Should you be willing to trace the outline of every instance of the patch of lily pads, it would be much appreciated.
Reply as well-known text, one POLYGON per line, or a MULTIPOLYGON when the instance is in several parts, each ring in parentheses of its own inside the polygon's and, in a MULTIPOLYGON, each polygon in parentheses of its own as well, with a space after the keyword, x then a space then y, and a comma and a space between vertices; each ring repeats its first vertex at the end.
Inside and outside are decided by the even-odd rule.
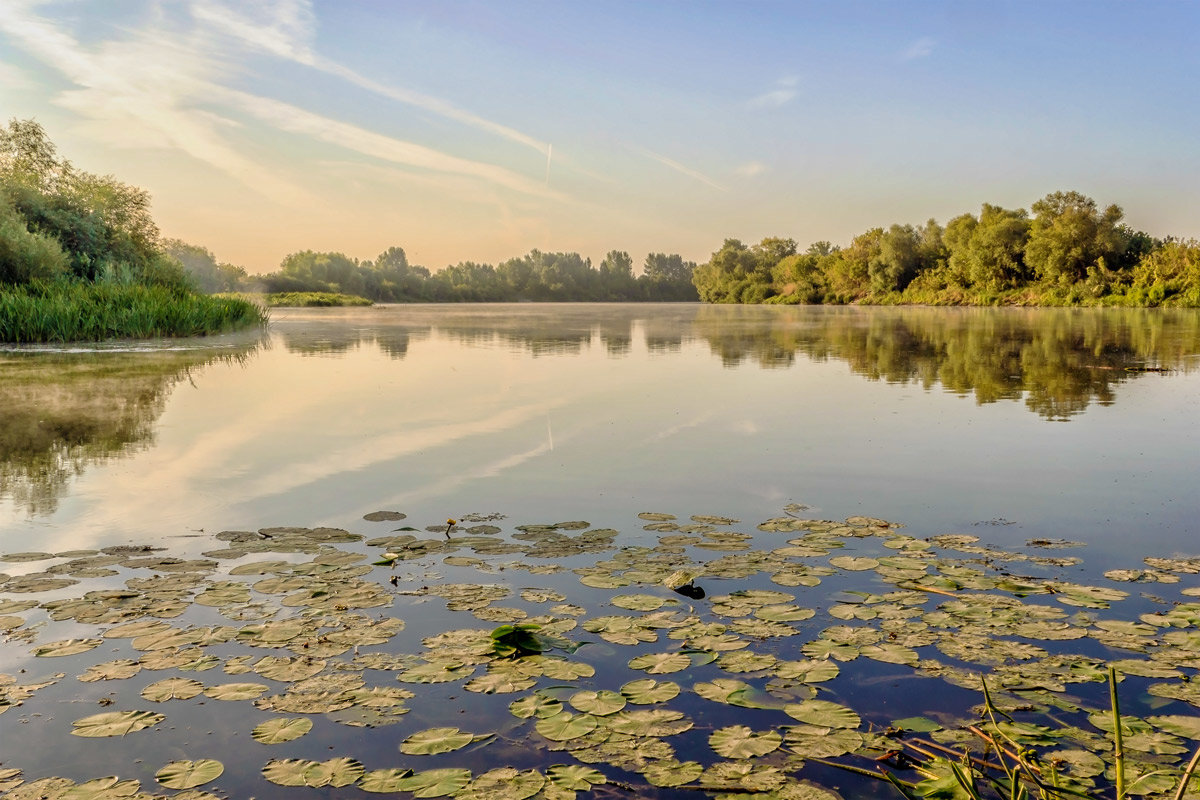
POLYGON ((876 518, 808 519, 802 506, 752 526, 728 517, 645 512, 628 534, 575 521, 500 527, 501 515, 470 515, 417 529, 395 510, 366 515, 371 537, 341 529, 286 527, 220 532, 202 557, 178 557, 154 546, 0 554, 0 562, 41 570, 0 578, 0 624, 9 672, 0 673, 0 712, 6 732, 0 763, 0 791, 9 799, 171 797, 321 796, 330 789, 419 797, 568 800, 581 795, 817 800, 894 790, 909 797, 997 797, 1022 785, 1044 796, 1200 798, 1200 782, 1192 780, 1200 731, 1200 557, 1157 557, 1083 581, 1076 541, 1034 539, 1018 550, 996 549, 966 534, 910 535, 897 524, 876 518), (62 753, 100 745, 82 739, 129 741, 105 758, 115 775, 61 777, 62 753), (182 757, 150 764, 137 741, 148 735, 182 757), (71 741, 54 741, 57 717, 69 717, 71 741), (199 718, 220 720, 219 735, 197 735, 199 718))

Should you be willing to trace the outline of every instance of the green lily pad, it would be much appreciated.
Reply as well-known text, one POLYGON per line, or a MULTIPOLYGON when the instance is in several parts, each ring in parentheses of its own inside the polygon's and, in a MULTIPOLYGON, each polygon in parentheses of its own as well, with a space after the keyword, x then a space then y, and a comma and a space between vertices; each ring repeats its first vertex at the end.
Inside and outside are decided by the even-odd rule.
POLYGON ((443 768, 414 773, 409 777, 401 780, 399 790, 412 792, 415 798, 430 798, 454 795, 468 785, 472 779, 470 770, 462 768, 443 768))
POLYGON ((734 759, 752 758, 765 755, 779 748, 782 742, 782 736, 776 731, 756 732, 743 724, 717 729, 709 738, 709 743, 713 750, 723 757, 734 759))
POLYGON ((605 716, 613 714, 624 708, 628 701, 624 694, 607 690, 594 691, 590 690, 577 692, 570 697, 569 701, 571 705, 580 711, 597 716, 605 716))
POLYGON ((633 669, 639 669, 651 674, 667 674, 681 671, 691 666, 692 662, 688 655, 680 653, 654 653, 635 657, 629 661, 629 666, 633 669))
POLYGON ((607 779, 604 774, 593 768, 577 765, 553 765, 546 770, 546 777, 554 786, 567 791, 588 791, 594 786, 606 783, 607 779))
POLYGON ((317 788, 325 786, 342 787, 356 783, 364 774, 363 766, 357 760, 345 757, 339 757, 321 762, 310 762, 303 771, 304 786, 317 788))
POLYGON ((681 762, 670 759, 652 763, 642 771, 643 775, 650 784, 661 787, 671 787, 680 786, 694 782, 704 771, 704 767, 695 761, 681 762))
POLYGON ((648 705, 666 702, 676 697, 680 692, 680 686, 676 683, 669 681, 659 681, 652 679, 639 679, 628 682, 621 687, 621 694, 625 696, 631 704, 648 705))
POLYGON ((91 650, 103 643, 101 639, 90 639, 71 639, 52 642, 42 645, 34 649, 33 654, 40 657, 60 657, 74 655, 91 650))
POLYGON ((258 742, 269 745, 282 743, 296 739, 304 735, 310 731, 313 725, 312 720, 305 718, 274 718, 261 723, 252 730, 252 737, 258 742))
POLYGON ((72 735, 91 738, 123 736, 158 724, 165 719, 165 715, 144 711, 114 711, 89 716, 73 721, 72 735))
POLYGON ((309 767, 317 764, 318 762, 302 759, 273 759, 263 767, 262 774, 267 780, 278 785, 287 786, 305 786, 305 772, 309 767))
POLYGON ((211 759, 173 761, 161 768, 155 776, 157 782, 170 789, 187 789, 202 785, 219 777, 224 771, 224 765, 219 761, 211 759))
POLYGON ((576 715, 564 711, 554 716, 538 720, 535 726, 538 733, 547 739, 554 741, 566 741, 584 736, 597 728, 597 720, 594 716, 587 714, 576 715))
POLYGON ((411 755, 428 755, 455 751, 464 747, 481 737, 465 732, 453 727, 441 727, 424 730, 413 734, 399 744, 400 752, 411 755))
POLYGON ((206 688, 203 693, 213 699, 225 701, 236 701, 257 699, 269 690, 268 685, 253 683, 229 683, 220 684, 206 688))
POLYGON ((142 697, 153 702, 162 702, 173 699, 189 699, 198 695, 205 690, 204 684, 194 680, 181 678, 169 678, 147 685, 141 692, 142 697))
POLYGON ((851 729, 858 728, 861 723, 859 715, 847 707, 829 701, 817 700, 808 700, 801 703, 786 705, 784 710, 788 715, 801 722, 828 728, 844 728, 851 729))

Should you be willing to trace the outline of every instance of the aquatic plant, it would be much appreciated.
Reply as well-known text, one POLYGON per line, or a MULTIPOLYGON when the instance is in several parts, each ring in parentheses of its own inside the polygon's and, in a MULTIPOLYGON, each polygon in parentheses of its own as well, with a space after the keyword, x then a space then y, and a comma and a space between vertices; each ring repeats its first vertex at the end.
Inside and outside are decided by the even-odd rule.
MULTIPOLYGON (((750 528, 727 518, 643 514, 643 531, 623 535, 579 521, 521 525, 505 534, 492 515, 462 517, 448 539, 441 523, 374 536, 327 527, 225 531, 198 557, 127 545, 57 554, 30 551, 0 555, 15 574, 0 576, 0 626, 21 670, 0 676, 0 709, 27 722, 0 764, 0 788, 9 798, 119 796, 145 785, 246 796, 284 787, 345 787, 426 797, 568 798, 578 792, 756 797, 766 800, 827 800, 885 779, 911 797, 1174 798, 1189 796, 1198 758, 1186 765, 1185 739, 1200 740, 1196 670, 1200 668, 1200 558, 1148 558, 1137 569, 1109 570, 1097 584, 1079 583, 1075 543, 1042 539, 1004 550, 959 533, 919 538, 884 520, 856 516, 843 521, 800 518, 799 507, 750 528), (105 761, 114 774, 78 783, 56 775, 54 717, 65 709, 75 736, 111 741, 158 731, 150 746, 105 761), (676 594, 669 585, 699 568, 712 592, 702 602, 676 594), (1150 607, 1121 587, 1132 583, 1179 595, 1150 607), (872 682, 917 680, 931 690, 872 695, 872 682), (1135 682, 1135 714, 1115 703, 1120 681, 1135 682), (564 637, 577 627, 598 640, 581 650, 564 637), (72 706, 57 700, 75 670, 72 706), (219 721, 224 741, 199 735, 219 721), (385 570, 371 567, 377 551, 390 555, 385 570), (83 713, 74 703, 99 702, 99 713, 83 713), (967 709, 981 689, 985 699, 978 714, 967 709), (832 764, 862 786, 835 779, 832 764), (233 752, 239 733, 253 749, 233 752), (422 622, 409 634, 406 611, 422 622)), ((400 512, 377 512, 364 521, 393 522, 400 512)))

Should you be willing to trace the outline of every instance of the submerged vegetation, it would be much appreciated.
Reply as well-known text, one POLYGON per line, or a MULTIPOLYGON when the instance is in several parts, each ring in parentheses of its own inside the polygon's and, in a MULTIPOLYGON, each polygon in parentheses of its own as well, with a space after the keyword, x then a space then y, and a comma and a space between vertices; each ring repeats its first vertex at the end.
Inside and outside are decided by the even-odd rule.
MULTIPOLYGON (((223 531, 201 555, 128 545, 56 554, 23 551, 0 556, 15 574, 0 576, 0 627, 6 632, 7 674, 0 674, 0 712, 18 716, 23 736, 6 738, 0 781, 9 798, 120 797, 164 787, 198 800, 222 796, 292 797, 334 786, 423 798, 711 797, 816 800, 868 796, 967 798, 1197 797, 1193 752, 1200 737, 1198 558, 1154 558, 1082 584, 1077 542, 1042 539, 1003 549, 964 534, 910 535, 896 524, 863 516, 836 521, 805 518, 800 505, 755 526, 720 516, 642 513, 643 531, 624 533, 575 521, 500 528, 497 514, 459 516, 455 524, 397 528, 372 537, 336 528, 223 531), (670 588, 684 580, 707 596, 681 596, 670 588), (66 735, 89 739, 60 757, 66 735)), ((367 514, 367 526, 403 522, 403 513, 367 514)))
POLYGON ((149 194, 109 177, 89 174, 60 159, 41 126, 32 121, 13 120, 0 131, 0 342, 41 342, 205 335, 266 323, 264 311, 242 300, 220 300, 200 295, 182 265, 163 250, 157 227, 149 215, 149 194))

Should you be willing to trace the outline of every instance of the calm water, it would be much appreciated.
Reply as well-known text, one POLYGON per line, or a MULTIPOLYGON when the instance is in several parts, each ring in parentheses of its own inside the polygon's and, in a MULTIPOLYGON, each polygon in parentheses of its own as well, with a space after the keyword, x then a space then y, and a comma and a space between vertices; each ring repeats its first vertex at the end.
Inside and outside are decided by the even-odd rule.
POLYGON ((1148 553, 1194 552, 1200 525, 1195 489, 1200 460, 1200 319, 1196 312, 975 309, 722 308, 672 305, 485 305, 277 311, 266 336, 220 338, 184 345, 0 353, 0 550, 65 550, 167 537, 178 548, 195 532, 293 524, 353 527, 367 511, 396 508, 420 526, 471 512, 497 512, 517 523, 578 519, 617 527, 641 510, 765 519, 794 501, 829 519, 864 513, 906 523, 916 536, 965 531, 1002 545, 1042 536, 1088 541, 1094 567, 1148 553))
MULTIPOLYGON (((719 760, 711 736, 739 725, 785 732, 796 755, 825 744, 795 731, 781 704, 816 696, 861 714, 863 735, 919 714, 955 728, 979 700, 978 686, 940 671, 972 669, 1015 691, 1071 679, 1053 724, 1088 725, 1086 709, 1105 707, 1104 662, 1122 662, 1124 713, 1194 715, 1196 655, 1194 639, 1133 623, 1142 613, 1174 614, 1177 629, 1200 619, 1194 562, 1137 586, 1102 571, 1197 550, 1200 314, 1127 311, 732 308, 685 306, 548 306, 417 306, 277 312, 267 334, 190 342, 0 353, 0 626, 6 634, 0 649, 0 771, 21 769, 20 780, 117 776, 156 790, 156 770, 179 759, 218 758, 226 771, 207 788, 231 797, 360 796, 360 790, 294 789, 262 773, 285 759, 356 758, 364 770, 538 768, 573 760, 508 704, 535 696, 567 702, 577 689, 621 693, 648 674, 678 682, 678 699, 647 701, 687 717, 686 731, 649 734, 652 760, 719 760), (471 660, 459 671, 453 637, 521 619, 544 619, 584 646, 567 660, 592 670, 495 688, 513 662, 471 660), (787 507, 802 517, 882 516, 920 539, 957 532, 1030 555, 963 549, 949 536, 915 574, 961 593, 913 586, 903 539, 890 526, 832 545, 823 539, 755 530, 787 507), (274 673, 260 658, 291 655, 302 667, 321 657, 317 689, 415 692, 405 708, 295 706, 304 677, 274 673), (406 756, 402 743, 432 727, 461 726, 494 739, 450 754, 406 756), (698 624, 685 643, 648 622, 639 639, 597 634, 613 615, 661 607, 673 625, 698 624), (104 711, 159 714, 150 732, 85 739, 71 734, 104 711), (638 512, 723 515, 696 537, 649 530, 638 512), (253 742, 251 729, 288 715, 313 720, 312 732, 286 745, 253 742), (771 665, 809 657, 840 663, 816 688, 791 682, 771 665), (363 564, 405 544, 391 530, 410 523, 430 550, 389 568, 363 564), (340 551, 283 531, 212 535, 286 525, 346 528, 340 551), (437 525, 470 514, 497 515, 497 529, 450 540, 437 525), (699 563, 707 599, 670 592, 667 572, 699 563), (741 707, 711 696, 718 681, 744 681, 766 701, 741 707), (758 589, 786 630, 772 629, 734 597, 758 589), (151 699, 165 679, 196 680, 187 699, 151 699), (432 685, 402 672, 450 664, 457 673, 432 685), (1063 555, 1029 539, 1086 541, 1057 564, 1040 557, 1063 555), (160 629, 131 640, 113 630, 127 621, 160 629), (166 558, 110 547, 130 543, 164 545, 166 558), (407 522, 366 522, 366 512, 405 511, 407 522), (683 659, 668 670, 646 672, 641 657, 683 659), (517 525, 587 520, 546 533, 517 525), (1070 614, 1071 639, 1043 627, 1070 614), (171 565, 169 558, 203 553, 207 558, 171 565), (483 605, 447 602, 466 593, 483 605)), ((813 762, 802 766, 780 749, 761 762, 853 797, 893 797, 890 788, 813 762)), ((654 789, 625 755, 600 758, 605 775, 662 800, 701 796, 693 789, 654 789)))

